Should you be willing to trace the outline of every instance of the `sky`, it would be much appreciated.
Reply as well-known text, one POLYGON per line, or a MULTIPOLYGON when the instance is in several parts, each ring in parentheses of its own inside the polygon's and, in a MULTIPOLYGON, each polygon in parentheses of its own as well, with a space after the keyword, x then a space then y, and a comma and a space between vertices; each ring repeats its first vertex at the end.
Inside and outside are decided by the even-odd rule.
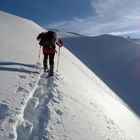
POLYGON ((118 35, 134 37, 140 37, 140 7, 139 9, 140 1, 138 0, 21 0, 23 1, 15 0, 5 0, 0 2, 0 10, 6 12, 14 14, 22 17, 27 18, 32 20, 41 26, 45 28, 54 28, 59 30, 71 32, 75 32, 80 34, 93 36, 108 33, 110 33, 114 35, 118 35))

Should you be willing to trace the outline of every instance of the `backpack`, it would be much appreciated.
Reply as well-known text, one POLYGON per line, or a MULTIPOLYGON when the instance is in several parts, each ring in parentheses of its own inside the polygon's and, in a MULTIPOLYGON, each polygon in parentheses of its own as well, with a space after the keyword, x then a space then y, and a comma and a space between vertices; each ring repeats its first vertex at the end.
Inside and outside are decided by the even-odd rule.
POLYGON ((43 32, 38 35, 37 40, 41 41, 38 43, 45 48, 52 49, 50 50, 55 50, 55 42, 57 38, 56 33, 53 31, 49 31, 47 32, 43 32))

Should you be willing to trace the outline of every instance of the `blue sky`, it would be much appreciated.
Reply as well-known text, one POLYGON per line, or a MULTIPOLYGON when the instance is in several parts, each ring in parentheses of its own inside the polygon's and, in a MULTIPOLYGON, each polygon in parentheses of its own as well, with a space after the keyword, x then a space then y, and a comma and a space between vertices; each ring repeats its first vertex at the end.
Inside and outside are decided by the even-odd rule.
POLYGON ((140 37, 140 10, 139 5, 140 7, 140 1, 138 0, 21 0, 23 1, 17 0, 3 0, 0 4, 0 10, 33 20, 33 21, 42 26, 48 28, 55 28, 64 31, 74 32, 86 35, 97 35, 107 33, 111 33, 115 35, 121 35, 126 36, 128 35, 134 37, 140 37))

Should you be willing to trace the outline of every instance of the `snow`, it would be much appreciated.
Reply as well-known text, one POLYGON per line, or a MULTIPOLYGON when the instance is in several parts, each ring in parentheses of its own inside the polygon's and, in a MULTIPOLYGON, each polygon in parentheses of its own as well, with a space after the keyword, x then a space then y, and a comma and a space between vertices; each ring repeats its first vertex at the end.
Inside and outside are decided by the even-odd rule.
POLYGON ((83 37, 77 38, 65 39, 64 42, 67 48, 72 52, 85 64, 105 82, 117 95, 122 98, 134 112, 140 116, 140 107, 139 109, 140 103, 139 101, 140 95, 139 93, 140 89, 140 45, 139 45, 132 41, 124 38, 110 35, 99 35, 101 36, 91 37, 83 37))
MULTIPOLYGON (((34 66, 37 60, 39 48, 38 42, 36 41, 36 37, 43 29, 31 21, 4 12, 0 12, 0 29, 2 33, 0 35, 0 109, 0 140, 72 140, 115 140, 139 140, 140 136, 140 123, 139 119, 129 108, 118 95, 114 92, 92 71, 79 59, 74 54, 64 47, 61 50, 58 72, 56 72, 54 77, 46 78, 46 74, 39 72, 34 66)), ((71 39, 64 39, 67 48, 70 44, 67 46, 67 42, 71 42, 71 39)), ((88 37, 76 37, 75 39, 83 39, 88 37)), ((55 57, 55 62, 59 59, 57 53, 55 57)), ((55 70, 57 69, 57 63, 55 63, 55 70)), ((40 63, 42 60, 41 56, 40 63)))

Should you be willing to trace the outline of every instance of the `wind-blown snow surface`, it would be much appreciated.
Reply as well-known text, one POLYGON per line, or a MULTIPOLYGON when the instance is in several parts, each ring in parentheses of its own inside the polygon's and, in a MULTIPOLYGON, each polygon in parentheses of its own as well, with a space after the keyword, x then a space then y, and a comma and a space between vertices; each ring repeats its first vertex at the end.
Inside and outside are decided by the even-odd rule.
POLYGON ((131 107, 134 112, 140 116, 140 100, 139 102, 140 96, 140 45, 136 41, 136 43, 132 40, 128 40, 124 38, 110 35, 99 35, 101 36, 91 37, 83 37, 67 39, 64 40, 65 42, 66 47, 72 52, 82 61, 93 71, 117 94, 131 107))
MULTIPOLYGON (((59 68, 59 72, 55 73, 55 77, 46 78, 46 74, 39 74, 33 66, 37 60, 38 52, 38 45, 36 39, 36 37, 43 29, 32 22, 15 16, 0 12, 0 28, 1 32, 0 37, 0 107, 0 140, 72 140, 139 140, 140 136, 140 122, 138 117, 133 114, 115 94, 91 71, 77 58, 65 48, 61 49, 59 68)), ((58 57, 56 56, 56 62, 58 57)))

